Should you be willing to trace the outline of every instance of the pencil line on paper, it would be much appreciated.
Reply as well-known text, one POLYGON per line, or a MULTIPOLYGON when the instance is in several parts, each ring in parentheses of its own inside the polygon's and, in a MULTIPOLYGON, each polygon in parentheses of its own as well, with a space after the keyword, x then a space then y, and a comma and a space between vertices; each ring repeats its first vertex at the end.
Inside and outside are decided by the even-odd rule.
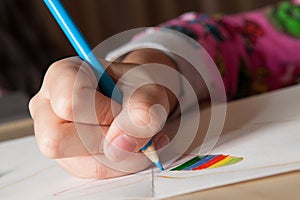
POLYGON ((32 174, 20 179, 13 182, 7 184, 3 186, 0 186, 0 190, 5 188, 10 187, 16 184, 21 183, 21 182, 26 181, 42 173, 43 173, 48 170, 55 167, 55 165, 53 165, 48 167, 47 167, 37 171, 32 174))
MULTIPOLYGON (((119 188, 125 187, 131 185, 138 184, 141 182, 145 181, 145 176, 143 175, 133 178, 129 175, 130 176, 127 176, 110 180, 104 181, 95 180, 90 182, 86 183, 63 190, 52 194, 54 196, 66 196, 71 195, 73 199, 81 199, 87 196, 103 192, 106 192, 114 189, 119 188)), ((149 176, 147 173, 147 177, 149 176)))
POLYGON ((5 172, 1 172, 0 174, 0 178, 1 178, 10 173, 12 171, 7 171, 5 172))
POLYGON ((155 197, 155 188, 154 179, 154 175, 153 168, 151 168, 151 188, 152 186, 151 191, 151 197, 155 197))

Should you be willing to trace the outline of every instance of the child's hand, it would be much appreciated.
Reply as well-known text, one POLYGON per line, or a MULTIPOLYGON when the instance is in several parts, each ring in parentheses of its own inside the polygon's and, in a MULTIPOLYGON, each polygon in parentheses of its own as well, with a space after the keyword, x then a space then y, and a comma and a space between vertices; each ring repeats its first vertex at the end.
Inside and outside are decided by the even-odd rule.
MULTIPOLYGON (((103 95, 97 90, 97 82, 91 69, 78 58, 74 57, 58 61, 49 68, 40 91, 31 99, 29 108, 34 122, 35 133, 38 145, 42 153, 47 157, 56 159, 61 166, 70 173, 79 177, 92 178, 109 178, 136 172, 147 168, 150 163, 143 154, 129 152, 138 152, 152 137, 157 149, 165 146, 168 142, 168 137, 160 131, 168 115, 174 108, 176 104, 176 98, 170 91, 161 85, 149 84, 141 87, 130 96, 130 88, 134 86, 136 80, 121 80, 119 87, 123 94, 123 102, 122 106, 103 95), (152 106, 157 104, 162 106, 152 106)), ((159 63, 174 67, 173 62, 161 52, 153 50, 140 50, 130 54, 124 59, 124 63, 114 63, 109 66, 108 73, 116 81, 125 73, 139 65, 130 63, 159 63)), ((172 77, 175 84, 179 84, 178 77, 172 77)), ((146 73, 144 77, 149 78, 146 73)))

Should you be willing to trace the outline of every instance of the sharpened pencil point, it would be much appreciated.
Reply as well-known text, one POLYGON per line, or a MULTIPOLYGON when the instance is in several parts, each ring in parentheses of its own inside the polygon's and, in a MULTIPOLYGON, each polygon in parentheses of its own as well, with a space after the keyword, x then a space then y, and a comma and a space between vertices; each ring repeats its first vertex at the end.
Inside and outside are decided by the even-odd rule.
POLYGON ((151 140, 141 149, 145 156, 155 164, 160 170, 161 171, 165 170, 164 169, 162 165, 156 152, 155 146, 154 145, 151 140))
POLYGON ((153 163, 161 170, 159 171, 161 171, 165 170, 164 169, 160 161, 156 162, 153 163))

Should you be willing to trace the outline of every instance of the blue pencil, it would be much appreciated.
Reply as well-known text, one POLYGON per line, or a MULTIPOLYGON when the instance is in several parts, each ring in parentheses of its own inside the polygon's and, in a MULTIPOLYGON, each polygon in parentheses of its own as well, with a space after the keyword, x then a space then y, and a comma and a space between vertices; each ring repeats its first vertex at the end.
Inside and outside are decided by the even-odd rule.
MULTIPOLYGON (((109 75, 105 71, 105 70, 97 58, 93 53, 89 45, 84 37, 77 27, 76 25, 62 4, 59 0, 44 0, 44 2, 57 22, 76 51, 80 57, 82 59, 89 64, 89 65, 93 70, 98 81, 99 86, 103 94, 111 98, 121 104, 122 102, 122 95, 109 75)), ((151 139, 146 146, 142 148, 142 151, 162 172, 163 168, 159 160, 153 144, 151 139)))

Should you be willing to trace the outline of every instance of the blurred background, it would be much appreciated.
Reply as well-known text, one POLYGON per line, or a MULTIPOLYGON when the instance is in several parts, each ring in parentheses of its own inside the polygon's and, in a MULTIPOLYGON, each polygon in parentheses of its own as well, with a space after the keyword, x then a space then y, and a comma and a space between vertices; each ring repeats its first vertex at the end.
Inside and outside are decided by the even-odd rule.
MULTIPOLYGON (((13 120, 29 117, 27 107, 28 99, 37 92, 40 86, 45 72, 50 64, 56 60, 68 56, 75 55, 75 53, 67 40, 44 5, 42 0, 29 0, 25 1, 15 0, 0 0, 0 56, 1 60, 0 75, 0 118, 0 124, 13 120)), ((155 26, 188 11, 197 11, 209 14, 216 13, 221 13, 225 14, 236 13, 259 8, 268 4, 278 2, 278 0, 250 0, 252 1, 233 0, 135 0, 62 0, 72 16, 90 43, 92 47, 97 46, 100 42, 113 35, 132 28, 155 26)))

